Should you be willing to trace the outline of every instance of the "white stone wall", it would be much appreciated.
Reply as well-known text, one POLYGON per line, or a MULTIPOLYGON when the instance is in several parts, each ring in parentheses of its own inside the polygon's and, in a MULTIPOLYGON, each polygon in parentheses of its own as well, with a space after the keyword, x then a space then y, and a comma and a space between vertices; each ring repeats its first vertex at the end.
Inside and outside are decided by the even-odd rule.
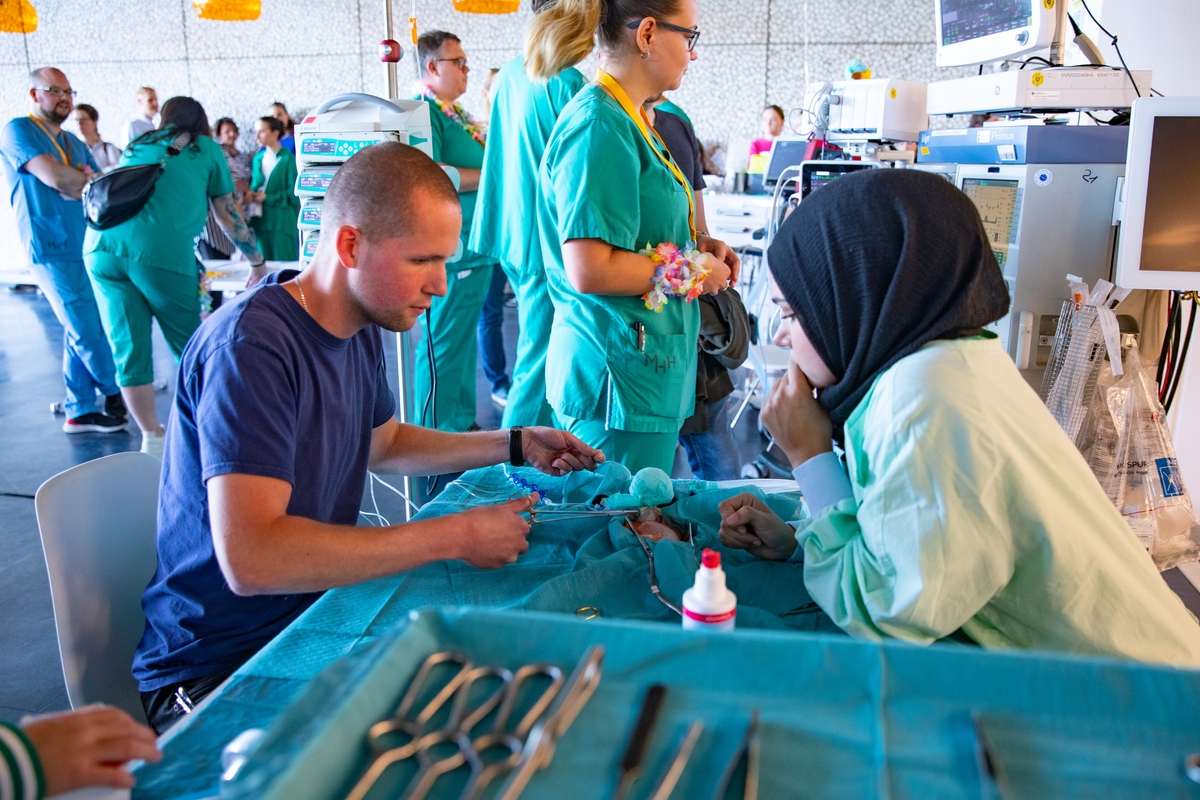
MULTIPOLYGON (((155 87, 161 102, 176 94, 192 95, 203 104, 212 120, 228 115, 238 121, 248 148, 253 119, 266 113, 272 100, 282 101, 294 112, 311 109, 328 97, 347 90, 385 94, 387 73, 377 57, 377 44, 384 36, 384 3, 380 0, 262 0, 262 18, 253 22, 217 22, 198 19, 188 0, 31 0, 39 13, 39 30, 27 36, 0 33, 0 122, 27 112, 26 75, 31 68, 52 65, 64 70, 83 101, 99 109, 101 135, 121 145, 125 123, 137 114, 135 92, 142 84, 155 87)), ((727 142, 755 137, 762 106, 773 102, 789 109, 801 103, 806 81, 840 79, 849 59, 860 58, 880 76, 924 82, 959 74, 935 68, 933 9, 931 0, 700 0, 700 53, 673 99, 689 113, 702 140, 727 142)), ((530 11, 500 17, 455 13, 449 0, 417 0, 420 29, 446 29, 460 36, 474 72, 464 103, 470 112, 482 113, 482 77, 518 53, 530 11)), ((22 259, 8 205, 0 203, 0 274, 22 259)), ((396 2, 397 39, 406 43, 410 3, 396 2)), ((408 57, 399 65, 403 90, 413 88, 413 63, 408 57)), ((582 66, 589 76, 595 65, 594 57, 582 66)))

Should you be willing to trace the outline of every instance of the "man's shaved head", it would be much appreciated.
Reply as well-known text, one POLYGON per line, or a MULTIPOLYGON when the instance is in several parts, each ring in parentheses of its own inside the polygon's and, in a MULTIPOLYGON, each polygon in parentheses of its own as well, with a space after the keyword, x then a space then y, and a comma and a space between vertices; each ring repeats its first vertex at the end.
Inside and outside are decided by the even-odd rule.
POLYGON ((410 233, 409 221, 416 209, 436 200, 458 206, 458 195, 449 177, 432 159, 416 148, 393 142, 385 142, 367 147, 352 157, 339 168, 326 193, 322 209, 322 230, 333 232, 345 224, 359 229, 368 241, 378 242, 410 233))
POLYGON ((65 75, 58 69, 51 67, 42 67, 32 70, 29 75, 30 85, 31 88, 41 88, 42 86, 53 85, 56 80, 60 79, 65 80, 65 75))

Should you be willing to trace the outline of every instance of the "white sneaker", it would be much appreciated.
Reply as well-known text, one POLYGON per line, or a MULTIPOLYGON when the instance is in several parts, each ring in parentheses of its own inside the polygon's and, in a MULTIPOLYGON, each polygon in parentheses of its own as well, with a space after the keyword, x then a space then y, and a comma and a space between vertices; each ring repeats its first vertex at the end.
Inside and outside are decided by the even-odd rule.
POLYGON ((164 452, 165 440, 165 429, 163 434, 158 434, 143 432, 140 452, 148 454, 162 460, 164 452))

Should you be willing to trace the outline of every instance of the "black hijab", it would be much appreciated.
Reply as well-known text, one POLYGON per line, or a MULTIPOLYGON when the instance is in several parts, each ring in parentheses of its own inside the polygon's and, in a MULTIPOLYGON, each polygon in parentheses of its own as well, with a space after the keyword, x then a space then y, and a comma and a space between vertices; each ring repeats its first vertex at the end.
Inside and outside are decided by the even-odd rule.
POLYGON ((819 402, 829 411, 839 442, 845 421, 867 393, 877 375, 930 341, 970 334, 1007 314, 1010 296, 976 208, 967 196, 940 176, 909 169, 871 169, 844 177, 808 196, 781 226, 768 252, 770 271, 815 349, 837 380, 818 394, 819 402))

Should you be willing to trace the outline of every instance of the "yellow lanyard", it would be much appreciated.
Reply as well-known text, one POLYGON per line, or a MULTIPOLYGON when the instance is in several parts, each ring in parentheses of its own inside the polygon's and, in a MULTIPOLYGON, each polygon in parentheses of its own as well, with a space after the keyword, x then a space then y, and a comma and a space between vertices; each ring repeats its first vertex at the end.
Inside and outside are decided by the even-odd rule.
POLYGON ((651 148, 684 189, 688 201, 690 241, 694 243, 697 237, 695 206, 695 201, 692 188, 670 155, 666 145, 654 129, 649 126, 642 108, 635 109, 628 95, 614 78, 601 69, 597 69, 596 82, 616 100, 635 123, 651 148))
POLYGON ((65 166, 72 167, 68 153, 63 148, 55 136, 53 136, 43 122, 30 114, 28 116, 45 134, 53 143, 58 153, 58 160, 65 166))

